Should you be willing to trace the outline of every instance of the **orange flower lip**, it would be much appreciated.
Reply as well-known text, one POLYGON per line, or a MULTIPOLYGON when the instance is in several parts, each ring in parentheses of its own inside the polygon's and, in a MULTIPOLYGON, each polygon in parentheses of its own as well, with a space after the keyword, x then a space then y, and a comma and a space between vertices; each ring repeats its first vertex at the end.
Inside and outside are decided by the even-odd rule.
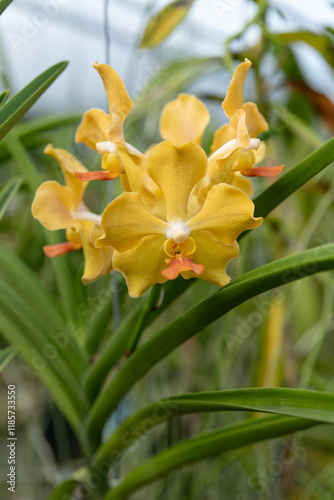
POLYGON ((178 255, 172 259, 166 259, 166 263, 168 263, 167 269, 165 269, 160 273, 166 278, 172 280, 176 279, 180 273, 187 271, 193 271, 197 276, 201 274, 204 270, 204 265, 200 264, 196 264, 189 258, 182 255, 178 255))
POLYGON ((79 172, 75 172, 75 176, 80 180, 84 182, 88 182, 94 180, 110 180, 114 179, 118 177, 119 173, 114 173, 109 171, 105 171, 101 170, 101 171, 79 172))
POLYGON ((241 172, 244 176, 251 177, 259 176, 274 177, 278 175, 283 171, 284 167, 284 165, 279 165, 281 166, 254 167, 247 169, 241 171, 241 172))
POLYGON ((77 250, 81 248, 81 247, 80 243, 79 243, 71 241, 70 242, 66 242, 52 245, 47 245, 43 246, 43 250, 46 256, 50 258, 67 254, 69 252, 77 250))

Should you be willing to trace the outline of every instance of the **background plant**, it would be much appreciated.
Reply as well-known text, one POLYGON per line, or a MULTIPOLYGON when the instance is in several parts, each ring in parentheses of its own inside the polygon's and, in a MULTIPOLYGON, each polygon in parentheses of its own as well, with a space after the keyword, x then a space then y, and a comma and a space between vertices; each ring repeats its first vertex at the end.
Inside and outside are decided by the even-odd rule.
MULTIPOLYGON (((51 140, 59 146, 74 148, 72 138, 79 116, 42 117, 13 126, 64 68, 65 62, 51 68, 6 103, 7 91, 1 95, 0 127, 2 241, 0 249, 1 271, 1 332, 3 336, 1 359, 5 379, 23 377, 29 394, 38 389, 36 402, 27 399, 25 411, 31 414, 38 403, 50 420, 49 439, 54 446, 53 453, 36 448, 41 460, 46 456, 49 466, 43 470, 45 490, 39 494, 42 499, 51 491, 50 484, 69 477, 53 494, 53 498, 62 498, 62 493, 83 499, 85 489, 91 497, 125 498, 147 481, 162 479, 133 496, 157 498, 219 498, 223 491, 228 498, 294 498, 330 498, 332 494, 332 446, 328 440, 331 428, 319 422, 333 423, 331 342, 333 285, 330 271, 333 267, 334 251, 330 241, 333 188, 329 169, 324 170, 333 160, 332 103, 306 84, 290 45, 297 39, 314 47, 332 67, 332 32, 270 33, 266 20, 272 6, 258 1, 258 10, 250 25, 259 25, 262 34, 259 45, 236 50, 236 41, 246 31, 227 41, 223 56, 171 62, 142 90, 126 133, 141 148, 156 140, 158 113, 166 100, 189 87, 204 71, 213 72, 225 67, 230 69, 246 56, 253 60, 261 108, 272 127, 265 136, 270 162, 286 163, 286 173, 269 188, 265 180, 257 185, 256 214, 267 218, 261 231, 247 234, 241 241, 241 255, 233 270, 234 282, 218 292, 208 284, 179 281, 164 286, 164 296, 159 299, 154 292, 136 301, 129 299, 122 279, 105 279, 86 288, 80 284, 81 256, 65 256, 49 263, 42 257, 42 243, 60 241, 33 222, 29 209, 33 192, 54 166, 42 153, 44 145, 51 140), (271 56, 275 62, 281 88, 286 88, 285 99, 276 102, 268 81, 261 78, 261 63, 271 56), (256 447, 241 448, 246 445, 316 426, 296 440, 274 440, 256 447), (106 468, 111 463, 112 492, 108 492, 106 468), (260 419, 258 411, 279 414, 260 419), (107 421, 104 433, 105 444, 101 444, 101 430, 107 421), (134 351, 128 359, 123 358, 127 350, 134 351), (37 379, 48 389, 47 397, 37 379), (56 473, 54 454, 60 463, 56 473), (194 395, 172 397, 180 392, 194 395), (314 466, 314 456, 323 467, 314 466)), ((175 2, 152 21, 142 44, 153 46, 158 38, 148 43, 150 32, 168 34, 192 4, 175 2)), ((106 186, 95 186, 89 191, 91 205, 99 209, 101 200, 107 200, 106 186)), ((201 96, 218 108, 224 94, 201 96)), ((99 159, 84 155, 84 162, 93 170, 99 159)), ((41 420, 27 430, 34 433, 41 426, 41 420)), ((1 1, 0 12, 10 3, 1 1)))

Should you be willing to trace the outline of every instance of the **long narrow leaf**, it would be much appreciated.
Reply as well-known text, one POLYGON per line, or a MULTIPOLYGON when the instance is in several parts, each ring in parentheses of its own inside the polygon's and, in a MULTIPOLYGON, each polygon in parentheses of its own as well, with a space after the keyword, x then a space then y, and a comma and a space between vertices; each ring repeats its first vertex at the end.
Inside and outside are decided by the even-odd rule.
POLYGON ((40 319, 46 327, 49 326, 50 330, 61 336, 61 334, 67 334, 68 343, 67 348, 71 353, 71 357, 72 363, 76 370, 81 371, 85 365, 85 359, 73 335, 72 329, 73 325, 65 322, 56 303, 44 285, 27 265, 17 256, 0 243, 0 270, 15 287, 16 292, 23 298, 27 305, 38 314, 40 319))
POLYGON ((10 346, 0 351, 0 375, 3 371, 15 357, 19 352, 19 348, 10 346))
POLYGON ((1 221, 10 205, 15 197, 22 183, 22 179, 10 179, 2 188, 0 192, 0 221, 1 221))
POLYGON ((30 311, 20 299, 3 281, 0 285, 0 310, 7 314, 10 318, 18 327, 21 331, 21 338, 28 337, 34 347, 34 351, 38 353, 42 363, 50 365, 54 368, 65 383, 77 408, 83 410, 85 409, 85 396, 79 384, 78 375, 76 377, 70 364, 66 362, 61 344, 56 344, 57 338, 46 335, 41 329, 39 324, 33 318, 30 311))
POLYGON ((306 418, 327 423, 334 423, 334 395, 329 393, 305 390, 278 388, 252 388, 223 391, 192 393, 164 399, 154 402, 128 418, 121 424, 105 444, 101 446, 97 453, 94 461, 97 466, 102 462, 109 461, 110 465, 126 449, 132 445, 133 441, 149 430, 144 422, 150 421, 149 431, 155 425, 158 425, 172 418, 182 415, 203 412, 226 411, 236 411, 241 410, 271 413, 294 417, 306 418), (124 436, 132 436, 133 439, 124 439, 124 436), (118 455, 113 453, 117 449, 118 455))
MULTIPOLYGON (((37 77, 7 102, 0 110, 0 141, 12 127, 30 108, 36 101, 53 82, 66 67, 68 63, 65 61, 57 64, 51 67, 37 77)), ((1 4, 0 6, 0 13, 1 11, 1 4)))
POLYGON ((105 388, 95 401, 87 420, 87 431, 95 446, 99 442, 103 426, 110 413, 133 385, 159 361, 165 357, 177 347, 241 303, 264 292, 315 273, 334 268, 334 244, 313 249, 278 260, 247 273, 226 286, 182 315, 136 351, 124 364, 115 376, 106 384, 105 388))
POLYGON ((0 96, 0 107, 4 105, 7 100, 10 93, 10 91, 11 90, 7 89, 1 93, 0 96))
POLYGON ((79 437, 81 430, 81 419, 77 407, 68 393, 66 386, 54 369, 50 363, 46 364, 42 364, 40 359, 36 354, 35 346, 27 335, 23 336, 21 331, 13 321, 4 312, 0 310, 0 331, 7 341, 20 347, 22 356, 27 360, 30 365, 38 374, 41 381, 45 384, 57 405, 68 420, 79 437))
POLYGON ((275 416, 250 421, 238 423, 195 438, 190 439, 180 444, 175 445, 150 459, 127 475, 121 484, 105 496, 103 500, 128 500, 129 495, 141 487, 181 467, 205 458, 216 456, 224 452, 242 447, 269 439, 279 437, 309 428, 319 423, 314 421, 305 419, 275 416))
POLYGON ((140 45, 143 48, 152 48, 159 44, 179 25, 186 16, 190 8, 194 2, 194 0, 175 0, 170 3, 150 19, 147 25, 142 39, 140 45))
POLYGON ((3 12, 9 5, 13 0, 0 0, 0 16, 3 12))

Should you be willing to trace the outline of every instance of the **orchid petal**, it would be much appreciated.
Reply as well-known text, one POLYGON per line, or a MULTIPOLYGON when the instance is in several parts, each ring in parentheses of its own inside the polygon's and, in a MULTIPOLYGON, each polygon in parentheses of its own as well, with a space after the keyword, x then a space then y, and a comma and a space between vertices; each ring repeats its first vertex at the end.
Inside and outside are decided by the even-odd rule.
POLYGON ((133 101, 129 96, 127 92, 126 88, 122 80, 115 70, 108 65, 104 64, 98 64, 96 61, 93 66, 97 70, 99 74, 102 79, 105 90, 107 94, 110 116, 112 113, 112 107, 116 106, 118 110, 122 113, 125 118, 131 109, 133 105, 133 101))
POLYGON ((200 146, 193 142, 189 142, 180 146, 176 146, 170 141, 165 141, 156 146, 151 153, 147 161, 147 172, 153 180, 160 188, 166 201, 167 213, 167 219, 170 223, 175 220, 187 220, 187 207, 190 194, 194 187, 206 174, 207 162, 207 158, 204 152, 200 146))
POLYGON ((179 94, 177 99, 173 100, 166 104, 162 111, 160 121, 160 134, 163 139, 172 141, 179 146, 190 141, 200 144, 202 136, 210 120, 210 116, 206 107, 199 99, 192 95, 188 94, 179 94))
POLYGON ((126 280, 130 297, 139 297, 149 288, 156 283, 162 283, 167 280, 161 273, 166 267, 165 258, 166 256, 163 247, 165 236, 157 235, 154 235, 143 238, 139 245, 132 250, 122 253, 115 251, 113 259, 113 263, 114 269, 120 271, 124 276, 126 280))
POLYGON ((69 201, 69 206, 71 210, 75 210, 81 202, 87 185, 78 179, 76 175, 77 172, 82 173, 88 172, 86 168, 70 153, 63 149, 59 148, 55 148, 50 144, 44 149, 44 153, 54 157, 59 163, 62 169, 65 179, 67 185, 70 190, 71 194, 69 201))
MULTIPOLYGON (((230 280, 225 269, 228 262, 239 254, 239 245, 235 242, 230 245, 226 245, 220 241, 216 241, 209 232, 203 231, 197 231, 193 233, 193 235, 196 242, 196 250, 193 256, 193 261, 204 265, 204 269, 200 277, 203 279, 221 287, 227 284, 230 280)), ((192 272, 182 273, 182 276, 187 279, 195 276, 192 272)))
POLYGON ((82 120, 77 129, 75 137, 75 141, 78 143, 82 142, 92 149, 96 149, 96 144, 108 140, 108 131, 111 125, 112 119, 104 111, 99 109, 94 108, 87 111, 83 116, 82 120))
POLYGON ((216 130, 214 134, 213 141, 210 151, 211 155, 212 154, 225 144, 230 141, 236 138, 236 130, 229 124, 224 124, 223 126, 216 130))
POLYGON ((102 216, 101 226, 105 235, 96 240, 96 246, 99 247, 107 245, 111 246, 120 252, 124 252, 133 248, 139 245, 143 237, 150 235, 165 235, 168 228, 167 223, 157 218, 148 211, 141 198, 140 194, 131 192, 124 192, 107 206, 102 216))
MULTIPOLYGON (((81 221, 81 228, 80 232, 85 261, 84 272, 82 278, 82 282, 86 284, 95 280, 102 276, 110 265, 113 249, 107 247, 100 249, 96 248, 93 243, 91 238, 91 234, 95 227, 94 221, 81 221)), ((102 232, 100 229, 96 228, 95 232, 100 236, 102 232)))
POLYGON ((237 66, 229 86, 227 90, 226 96, 222 104, 222 106, 228 118, 231 118, 236 111, 242 107, 243 101, 243 93, 245 80, 247 75, 248 71, 252 64, 247 58, 245 61, 237 66))
POLYGON ((250 137, 257 137, 260 133, 268 130, 269 126, 263 115, 260 113, 256 104, 252 102, 247 102, 243 104, 242 108, 246 113, 246 125, 249 132, 250 137))
POLYGON ((78 232, 80 229, 80 223, 73 219, 70 206, 71 206, 71 192, 69 187, 61 185, 55 181, 47 181, 40 185, 36 192, 32 207, 32 214, 44 227, 50 230, 54 230, 72 228, 78 232))
POLYGON ((210 231, 214 239, 229 245, 235 241, 241 232, 258 227, 262 222, 262 218, 253 218, 254 204, 245 193, 236 188, 226 184, 219 184, 212 187, 208 194, 202 209, 187 224, 192 236, 192 231, 210 231))

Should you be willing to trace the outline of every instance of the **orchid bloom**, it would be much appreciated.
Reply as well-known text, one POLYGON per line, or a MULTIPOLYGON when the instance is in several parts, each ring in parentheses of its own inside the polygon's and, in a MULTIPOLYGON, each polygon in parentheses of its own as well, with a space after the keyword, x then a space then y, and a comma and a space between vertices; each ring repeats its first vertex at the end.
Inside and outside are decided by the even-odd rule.
POLYGON ((194 186, 205 176, 207 169, 207 158, 201 147, 192 141, 177 145, 171 141, 164 141, 153 149, 147 161, 146 168, 149 176, 161 190, 166 206, 166 218, 161 218, 148 209, 138 192, 124 192, 108 205, 102 216, 101 226, 105 234, 96 240, 96 247, 110 246, 114 248, 113 267, 124 275, 128 285, 130 297, 139 297, 151 286, 156 283, 162 283, 169 279, 174 279, 180 274, 185 278, 198 277, 222 287, 230 281, 225 269, 228 261, 237 256, 239 249, 236 239, 241 232, 260 226, 262 219, 253 217, 254 205, 247 195, 240 190, 226 184, 220 184, 212 187, 206 198, 204 205, 194 216, 190 215, 188 208, 194 186))
POLYGON ((67 242, 54 245, 46 245, 43 249, 47 257, 55 257, 82 248, 85 256, 85 267, 82 281, 86 283, 94 280, 110 271, 113 250, 109 248, 97 249, 94 244, 96 239, 101 235, 102 231, 100 227, 100 216, 94 214, 88 210, 83 201, 83 197, 87 184, 79 180, 75 174, 77 172, 84 173, 88 170, 74 157, 64 149, 54 149, 50 143, 45 149, 45 153, 54 157, 60 165, 67 185, 62 185, 55 181, 46 181, 37 189, 32 206, 32 215, 46 228, 50 230, 65 229, 67 242))
POLYGON ((108 180, 116 178, 120 175, 122 180, 123 174, 127 173, 122 159, 126 155, 130 156, 135 164, 140 164, 144 160, 144 155, 130 144, 125 141, 123 129, 123 122, 133 106, 133 102, 129 96, 122 80, 115 70, 111 67, 105 64, 98 64, 96 61, 93 66, 98 72, 102 80, 108 99, 109 115, 100 109, 93 108, 86 112, 77 130, 75 138, 76 142, 83 142, 89 147, 98 151, 102 155, 102 171, 88 172, 78 172, 76 176, 83 181, 98 180, 108 180))
POLYGON ((237 66, 223 102, 222 106, 231 123, 224 125, 216 131, 211 149, 208 171, 209 183, 206 190, 218 182, 226 182, 240 188, 251 196, 253 189, 250 182, 242 178, 241 174, 246 177, 261 176, 275 177, 283 171, 284 165, 269 167, 254 167, 254 165, 262 161, 265 155, 265 146, 263 142, 256 138, 258 134, 268 130, 268 124, 263 116, 259 111, 255 103, 249 102, 243 103, 243 92, 245 80, 252 63, 245 58, 245 61, 237 66))

